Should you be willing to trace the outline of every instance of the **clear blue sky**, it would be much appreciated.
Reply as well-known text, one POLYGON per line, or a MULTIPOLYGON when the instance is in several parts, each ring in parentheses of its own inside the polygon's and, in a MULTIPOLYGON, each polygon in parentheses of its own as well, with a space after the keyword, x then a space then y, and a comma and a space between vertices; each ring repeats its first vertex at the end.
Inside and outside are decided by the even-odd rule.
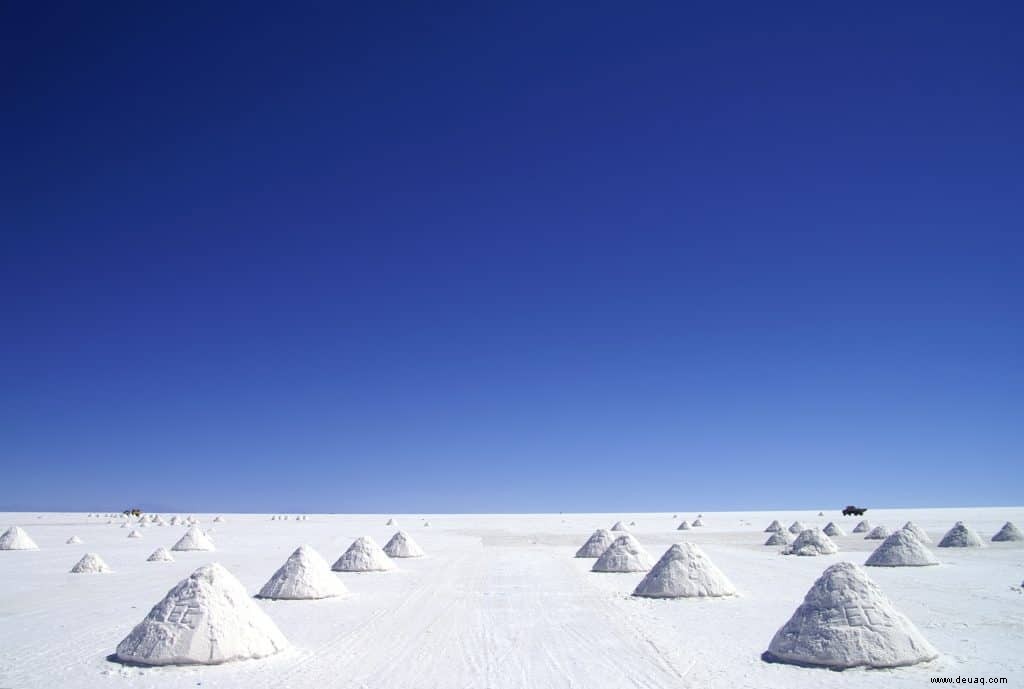
POLYGON ((703 510, 739 508, 1020 504, 1024 475, 1024 59, 1021 3, 678 3, 560 7, 553 3, 378 4, 86 3, 15 3, 0 14, 0 313, 0 509, 112 509, 134 504, 165 510, 448 512, 462 511, 703 510))

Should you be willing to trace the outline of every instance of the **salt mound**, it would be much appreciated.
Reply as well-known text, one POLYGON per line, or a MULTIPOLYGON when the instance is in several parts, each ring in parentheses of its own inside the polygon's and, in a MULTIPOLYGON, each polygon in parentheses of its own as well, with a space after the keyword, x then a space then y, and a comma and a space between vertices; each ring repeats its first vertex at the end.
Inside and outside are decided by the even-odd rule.
POLYGON ((393 518, 391 518, 387 521, 386 526, 397 526, 397 521, 393 518))
POLYGON ((613 542, 601 555, 592 567, 593 572, 636 572, 649 570, 654 561, 631 534, 625 534, 616 538, 613 542))
POLYGON ((129 538, 136 539, 141 539, 142 535, 138 530, 134 529, 132 530, 131 530, 127 537, 129 538))
POLYGON ((598 558, 612 543, 615 540, 610 531, 603 529, 597 529, 579 549, 574 556, 577 558, 598 558))
POLYGON ((423 556, 424 552, 420 546, 405 532, 400 530, 396 532, 383 548, 384 552, 389 556, 393 558, 414 558, 423 556))
POLYGON ((692 523, 693 528, 694 527, 701 527, 704 525, 701 517, 699 515, 692 523))
POLYGON ((846 535, 844 531, 837 525, 833 522, 830 522, 824 527, 823 532, 830 537, 840 537, 846 535))
POLYGON ((998 533, 990 539, 995 542, 1018 541, 1024 540, 1024 535, 1013 523, 1008 521, 1003 526, 998 533))
POLYGON ((657 598, 718 597, 735 595, 735 588, 725 575, 718 569, 698 546, 690 543, 676 543, 669 548, 633 591, 634 596, 657 598))
POLYGON ((308 545, 302 545, 294 552, 261 589, 256 597, 272 599, 320 599, 348 595, 348 589, 331 571, 327 563, 318 552, 308 545))
POLYGON ((865 536, 865 540, 881 540, 886 538, 892 533, 883 525, 879 525, 874 528, 865 536))
POLYGON ((773 532, 765 542, 764 546, 785 546, 791 544, 791 537, 784 529, 776 532, 773 532))
POLYGON ((38 550, 38 546, 28 534, 21 528, 17 526, 11 526, 0 538, 0 550, 38 550))
POLYGON ((168 549, 164 547, 158 547, 147 559, 148 562, 170 562, 175 560, 168 549))
POLYGON ((870 531, 872 527, 867 520, 863 520, 857 524, 852 531, 852 533, 861 533, 870 531))
POLYGON ((778 520, 773 520, 771 524, 763 531, 767 533, 770 532, 779 532, 784 530, 784 528, 778 520))
POLYGON ((423 525, 424 527, 428 527, 430 526, 430 522, 428 521, 424 521, 423 525))
POLYGON ((919 527, 912 521, 908 521, 901 529, 912 532, 918 540, 925 544, 930 544, 932 541, 925 531, 919 527))
POLYGON ((384 571, 391 570, 396 568, 394 564, 376 542, 370 536, 358 537, 334 564, 331 569, 335 571, 351 571, 355 572, 370 571, 384 571))
POLYGON ((174 526, 178 524, 179 520, 178 516, 172 516, 170 520, 169 521, 169 525, 170 525, 174 526))
POLYGON ((230 661, 266 657, 287 648, 287 642, 272 620, 251 600, 242 584, 220 564, 211 564, 199 568, 169 591, 166 595, 117 647, 116 656, 121 661, 151 665, 188 664, 217 664, 230 661))
POLYGON ((220 514, 213 519, 214 524, 215 523, 219 523, 224 522, 224 519, 220 514))
POLYGON ((629 532, 629 530, 626 526, 622 521, 618 521, 611 527, 611 531, 622 532, 629 532))
POLYGON ((950 547, 982 547, 983 543, 978 535, 961 521, 958 521, 945 535, 937 546, 943 548, 950 547))
POLYGON ((159 526, 165 526, 166 524, 165 520, 162 517, 158 516, 157 518, 153 520, 153 523, 159 526))
POLYGON ((215 546, 211 539, 197 526, 192 526, 188 530, 171 549, 173 551, 215 551, 215 546))
POLYGON ((801 533, 808 528, 799 521, 795 521, 788 528, 789 532, 793 534, 797 534, 801 533))
POLYGON ((83 540, 76 535, 75 535, 66 540, 66 544, 82 544, 83 540))
POLYGON ((685 520, 683 520, 677 528, 677 530, 690 530, 691 527, 690 527, 689 523, 685 520))
POLYGON ((792 544, 783 550, 781 554, 788 555, 808 556, 827 555, 836 553, 840 550, 833 541, 818 528, 803 530, 797 537, 792 544))
POLYGON ((874 582, 869 579, 862 569, 848 562, 841 562, 829 567, 813 585, 791 618, 774 636, 764 656, 764 660, 842 669, 860 666, 878 668, 905 666, 934 659, 938 654, 912 623, 895 608, 874 582))
POLYGON ((86 553, 70 571, 72 573, 108 573, 113 571, 101 557, 94 553, 86 553))
POLYGON ((900 529, 887 537, 869 557, 865 563, 868 566, 880 566, 891 567, 939 565, 938 561, 923 543, 908 529, 900 529))

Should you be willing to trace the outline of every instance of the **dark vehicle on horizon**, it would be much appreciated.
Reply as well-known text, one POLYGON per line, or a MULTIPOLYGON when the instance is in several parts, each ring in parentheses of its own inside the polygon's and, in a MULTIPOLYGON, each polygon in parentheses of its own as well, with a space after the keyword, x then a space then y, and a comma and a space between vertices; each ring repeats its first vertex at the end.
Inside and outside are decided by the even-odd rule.
POLYGON ((867 508, 860 508, 853 505, 848 505, 843 509, 842 514, 845 516, 862 516, 867 510, 867 508))

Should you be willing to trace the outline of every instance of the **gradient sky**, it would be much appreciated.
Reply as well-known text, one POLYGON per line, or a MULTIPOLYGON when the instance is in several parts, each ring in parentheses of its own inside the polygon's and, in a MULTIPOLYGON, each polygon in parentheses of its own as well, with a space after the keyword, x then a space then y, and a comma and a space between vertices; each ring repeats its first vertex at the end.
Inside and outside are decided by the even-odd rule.
POLYGON ((616 511, 1020 504, 1024 476, 1024 70, 1021 3, 622 4, 370 4, 88 3, 14 3, 0 12, 0 465, 0 508, 379 512, 616 511))

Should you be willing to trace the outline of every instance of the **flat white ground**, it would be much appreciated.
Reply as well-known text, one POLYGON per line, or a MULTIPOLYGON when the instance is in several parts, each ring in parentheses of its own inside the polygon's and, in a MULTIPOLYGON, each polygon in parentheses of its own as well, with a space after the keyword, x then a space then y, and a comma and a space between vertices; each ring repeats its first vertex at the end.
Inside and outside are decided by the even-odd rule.
POLYGON ((227 522, 214 524, 211 515, 196 515, 214 532, 218 553, 175 553, 175 563, 147 563, 146 558, 158 545, 171 546, 185 528, 149 526, 140 540, 126 538, 128 530, 82 514, 0 514, 0 530, 17 523, 25 528, 40 546, 39 552, 0 552, 0 687, 203 687, 210 688, 313 687, 390 689, 704 687, 923 687, 935 676, 1006 677, 1012 687, 1024 683, 1024 547, 1020 544, 994 544, 987 541, 1007 519, 1024 527, 1024 508, 869 510, 870 522, 895 528, 912 518, 936 540, 957 520, 964 520, 986 539, 986 549, 934 549, 943 565, 929 568, 868 568, 869 574, 943 655, 932 663, 894 670, 837 672, 764 663, 759 657, 825 566, 843 559, 861 564, 879 541, 864 541, 859 534, 838 538, 841 554, 816 558, 782 557, 761 531, 773 519, 821 526, 833 519, 849 533, 857 521, 832 511, 704 513, 705 527, 678 533, 676 524, 697 514, 436 515, 313 515, 306 521, 270 521, 269 515, 225 515, 227 522), (220 561, 254 594, 298 544, 311 543, 330 563, 359 535, 369 534, 383 544, 395 529, 384 524, 392 516, 423 545, 429 557, 399 561, 400 572, 339 575, 355 595, 345 600, 260 602, 294 647, 272 658, 208 667, 129 668, 107 660, 123 637, 173 585, 202 563, 220 561), (629 595, 643 574, 598 574, 588 571, 594 560, 574 560, 573 553, 596 527, 608 528, 617 520, 637 522, 633 532, 656 558, 672 543, 684 539, 699 543, 741 591, 738 598, 722 600, 640 600, 629 595), (67 573, 84 552, 98 552, 116 571, 106 575, 74 575, 67 573), (83 538, 83 545, 65 545, 71 534, 83 538))

